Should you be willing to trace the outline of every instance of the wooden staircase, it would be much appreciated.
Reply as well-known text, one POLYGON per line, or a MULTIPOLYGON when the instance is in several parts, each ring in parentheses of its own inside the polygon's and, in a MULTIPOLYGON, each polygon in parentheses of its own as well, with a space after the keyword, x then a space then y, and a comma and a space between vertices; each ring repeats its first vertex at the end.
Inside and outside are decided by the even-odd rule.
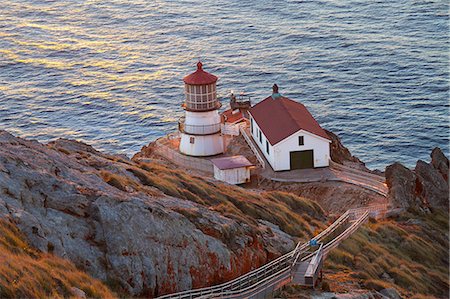
POLYGON ((293 273, 292 275, 292 279, 291 284, 304 285, 306 284, 305 279, 305 275, 310 263, 310 261, 301 261, 299 260, 294 267, 296 269, 293 273))

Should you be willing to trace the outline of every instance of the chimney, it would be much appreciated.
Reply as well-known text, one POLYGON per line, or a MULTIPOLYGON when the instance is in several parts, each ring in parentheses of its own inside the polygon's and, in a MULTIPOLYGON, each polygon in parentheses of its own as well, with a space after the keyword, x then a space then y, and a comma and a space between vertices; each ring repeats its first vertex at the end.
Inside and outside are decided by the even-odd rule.
POLYGON ((281 94, 279 93, 279 89, 277 84, 274 84, 272 88, 273 90, 272 98, 275 99, 281 97, 281 94))

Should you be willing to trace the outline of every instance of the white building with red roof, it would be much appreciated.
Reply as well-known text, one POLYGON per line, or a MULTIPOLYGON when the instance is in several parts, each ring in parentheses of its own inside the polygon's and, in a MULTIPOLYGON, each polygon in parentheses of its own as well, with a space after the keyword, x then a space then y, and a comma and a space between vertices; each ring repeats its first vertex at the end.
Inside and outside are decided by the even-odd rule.
POLYGON ((329 166, 331 140, 327 134, 303 104, 282 96, 278 92, 278 88, 275 84, 273 95, 265 99, 252 107, 249 111, 251 135, 265 157, 274 170, 278 171, 310 168, 325 167, 329 166))

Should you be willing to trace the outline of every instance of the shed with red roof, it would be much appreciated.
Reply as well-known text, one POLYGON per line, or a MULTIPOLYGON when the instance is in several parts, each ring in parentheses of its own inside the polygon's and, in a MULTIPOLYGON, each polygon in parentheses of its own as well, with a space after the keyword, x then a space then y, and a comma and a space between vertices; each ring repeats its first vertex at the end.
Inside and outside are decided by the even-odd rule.
POLYGON ((275 171, 289 170, 307 168, 325 167, 329 166, 330 152, 330 138, 304 105, 300 103, 283 96, 278 93, 278 87, 274 84, 274 91, 272 95, 255 105, 249 110, 251 135, 265 157, 275 171))
POLYGON ((240 184, 250 182, 250 169, 254 166, 248 159, 241 155, 236 155, 236 156, 216 158, 211 160, 214 167, 214 177, 219 180, 224 181, 231 184, 240 184))

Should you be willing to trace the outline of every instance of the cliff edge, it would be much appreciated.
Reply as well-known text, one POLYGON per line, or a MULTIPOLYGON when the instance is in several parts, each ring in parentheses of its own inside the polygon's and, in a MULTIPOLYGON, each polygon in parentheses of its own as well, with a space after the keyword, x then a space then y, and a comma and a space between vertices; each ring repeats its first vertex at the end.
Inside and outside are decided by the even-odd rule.
POLYGON ((280 192, 254 192, 189 175, 182 171, 157 162, 137 163, 123 157, 101 153, 90 146, 76 141, 61 139, 46 145, 18 138, 4 131, 0 131, 0 218, 17 226, 33 247, 44 253, 51 253, 71 261, 80 269, 107 283, 115 289, 127 294, 152 297, 176 291, 212 285, 228 280, 259 266, 293 248, 296 239, 311 237, 315 230, 323 226, 324 215, 322 209, 315 203, 300 197, 280 192))

